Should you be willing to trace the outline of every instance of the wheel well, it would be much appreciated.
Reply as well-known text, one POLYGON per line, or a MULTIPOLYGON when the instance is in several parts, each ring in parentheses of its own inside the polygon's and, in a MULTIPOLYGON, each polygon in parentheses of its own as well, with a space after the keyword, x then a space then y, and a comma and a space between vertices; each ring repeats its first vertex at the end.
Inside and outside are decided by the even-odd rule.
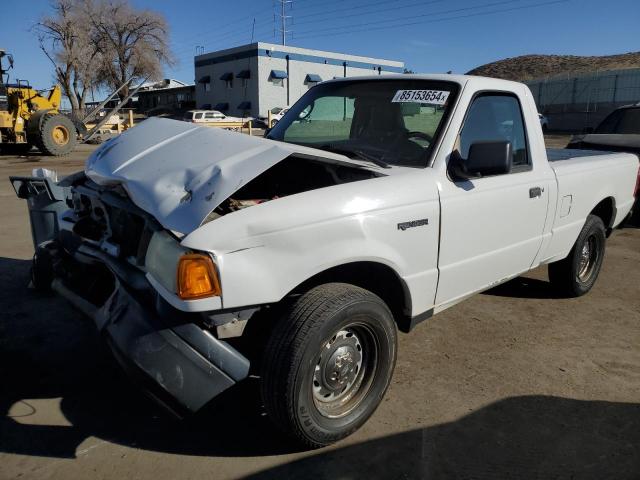
POLYGON ((608 197, 603 200, 599 203, 596 206, 589 214, 594 215, 600 217, 603 222, 605 226, 607 231, 608 236, 611 232, 614 219, 615 206, 615 202, 612 197, 608 197))
POLYGON ((410 321, 411 302, 408 290, 404 282, 392 268, 381 263, 375 262, 363 261, 349 263, 330 268, 313 276, 294 289, 293 294, 301 294, 318 285, 334 282, 348 283, 366 289, 379 296, 387 305, 391 311, 398 326, 402 329, 404 323, 410 321))

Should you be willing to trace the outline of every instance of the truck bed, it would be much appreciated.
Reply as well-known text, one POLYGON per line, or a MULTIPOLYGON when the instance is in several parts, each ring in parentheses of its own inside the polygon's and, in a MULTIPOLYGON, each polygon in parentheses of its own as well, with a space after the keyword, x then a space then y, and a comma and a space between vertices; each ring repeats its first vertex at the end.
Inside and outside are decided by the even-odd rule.
POLYGON ((550 148, 546 149, 548 161, 551 162, 555 162, 583 157, 604 156, 610 155, 615 152, 591 150, 571 149, 550 148))

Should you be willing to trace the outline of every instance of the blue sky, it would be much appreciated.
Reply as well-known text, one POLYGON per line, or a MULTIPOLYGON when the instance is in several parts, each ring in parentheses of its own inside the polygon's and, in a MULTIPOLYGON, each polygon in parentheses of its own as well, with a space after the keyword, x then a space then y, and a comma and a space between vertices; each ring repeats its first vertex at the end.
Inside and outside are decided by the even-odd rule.
MULTIPOLYGON (((550 54, 603 55, 640 50, 640 38, 636 30, 640 20, 640 0, 557 0, 473 0, 293 0, 293 6, 286 12, 294 18, 286 43, 296 46, 405 61, 407 67, 417 72, 446 72, 463 73, 476 66, 498 59, 531 53, 550 54)), ((250 43, 253 17, 256 23, 254 40, 277 42, 279 37, 274 37, 274 0, 131 0, 136 7, 158 10, 166 16, 171 30, 171 43, 178 60, 177 66, 165 70, 165 76, 193 83, 193 56, 199 44, 208 51, 250 43)), ((25 0, 2 0, 3 27, 0 31, 0 47, 15 54, 16 66, 10 76, 29 79, 34 86, 44 89, 53 83, 51 64, 38 47, 37 39, 30 29, 49 8, 49 0, 28 0, 29 8, 25 8, 25 0)))

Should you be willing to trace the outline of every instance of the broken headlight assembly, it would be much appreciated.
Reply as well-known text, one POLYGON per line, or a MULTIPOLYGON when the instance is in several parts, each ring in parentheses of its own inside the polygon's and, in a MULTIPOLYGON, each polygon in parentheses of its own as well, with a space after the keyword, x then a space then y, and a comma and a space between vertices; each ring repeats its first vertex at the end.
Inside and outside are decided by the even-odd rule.
POLYGON ((210 255, 206 253, 194 252, 183 247, 167 232, 162 231, 154 233, 150 241, 145 260, 146 270, 167 290, 175 294, 183 300, 192 300, 221 295, 221 289, 216 267, 210 255))

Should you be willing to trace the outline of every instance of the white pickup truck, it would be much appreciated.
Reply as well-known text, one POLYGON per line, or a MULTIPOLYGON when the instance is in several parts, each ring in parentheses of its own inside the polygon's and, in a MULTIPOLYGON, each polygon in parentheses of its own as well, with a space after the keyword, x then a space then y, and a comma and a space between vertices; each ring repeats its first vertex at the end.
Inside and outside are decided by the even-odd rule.
POLYGON ((408 332, 418 323, 464 299, 547 263, 551 282, 569 296, 585 295, 593 286, 604 260, 606 238, 629 213, 637 192, 638 157, 623 153, 546 150, 534 100, 526 86, 508 81, 456 75, 392 75, 327 81, 309 90, 263 139, 171 120, 150 119, 101 146, 87 160, 85 170, 57 182, 45 177, 12 177, 17 196, 28 200, 35 248, 32 282, 39 289, 53 288, 94 318, 120 362, 140 379, 140 384, 176 414, 196 411, 221 392, 254 373, 260 376, 266 412, 282 429, 310 447, 329 444, 351 434, 374 412, 389 384, 396 360, 397 330, 408 332))

